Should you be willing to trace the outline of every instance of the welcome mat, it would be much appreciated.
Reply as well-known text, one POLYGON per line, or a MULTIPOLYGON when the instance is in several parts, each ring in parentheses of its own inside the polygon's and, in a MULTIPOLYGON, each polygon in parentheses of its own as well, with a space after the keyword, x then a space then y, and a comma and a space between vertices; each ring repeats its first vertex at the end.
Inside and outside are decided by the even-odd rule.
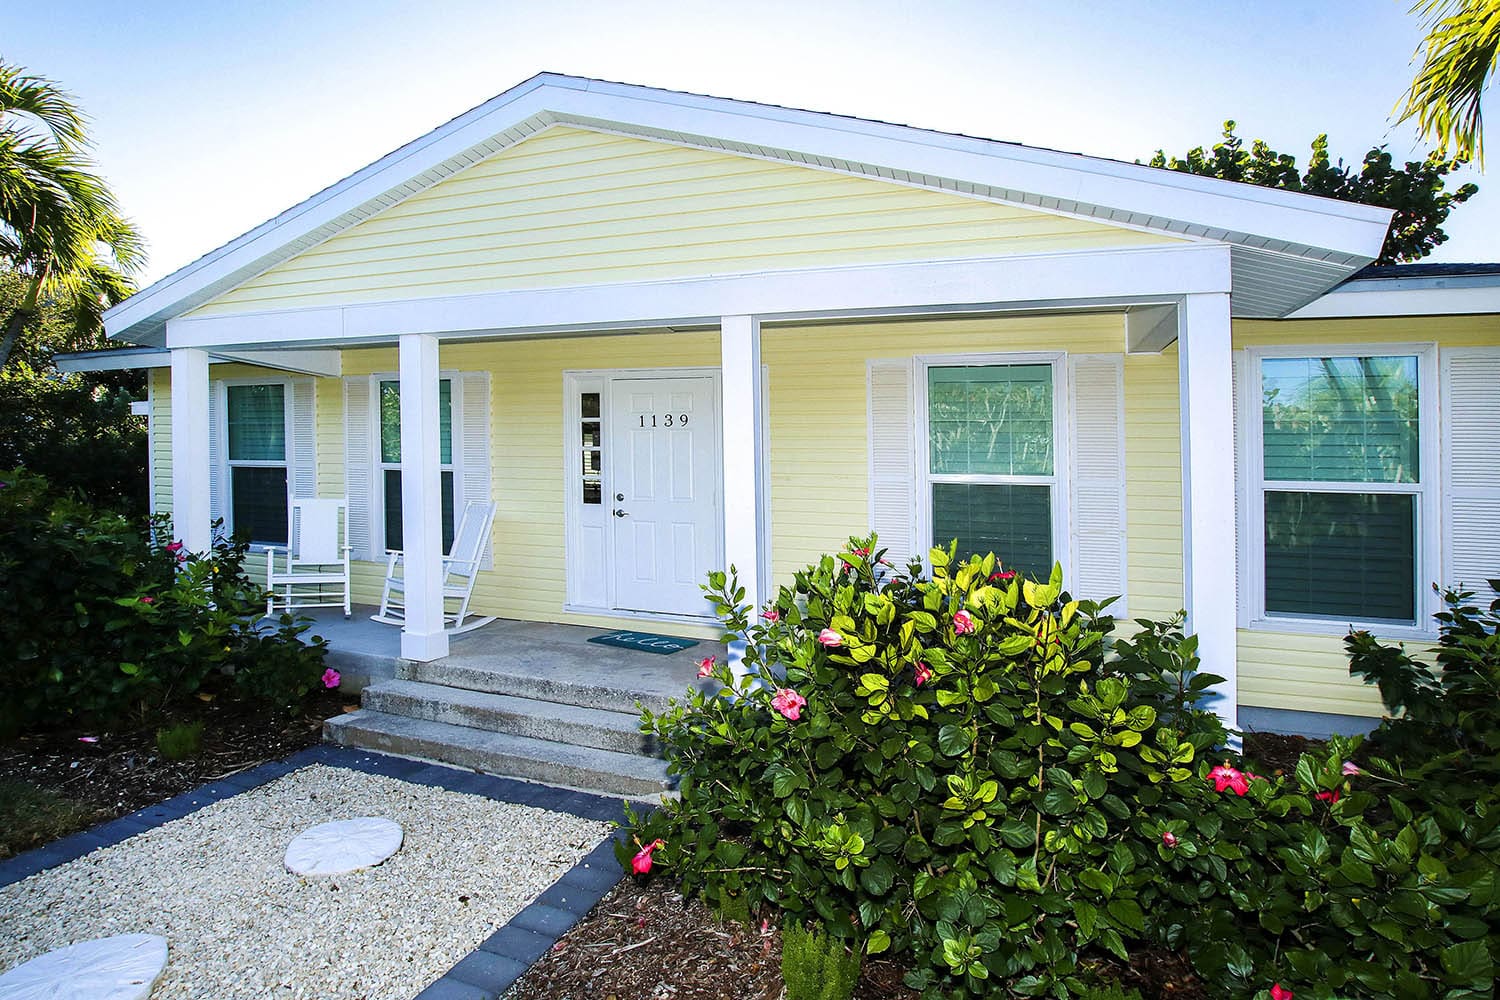
POLYGON ((642 632, 626 631, 615 631, 588 638, 588 642, 664 655, 672 654, 698 645, 698 640, 642 632))

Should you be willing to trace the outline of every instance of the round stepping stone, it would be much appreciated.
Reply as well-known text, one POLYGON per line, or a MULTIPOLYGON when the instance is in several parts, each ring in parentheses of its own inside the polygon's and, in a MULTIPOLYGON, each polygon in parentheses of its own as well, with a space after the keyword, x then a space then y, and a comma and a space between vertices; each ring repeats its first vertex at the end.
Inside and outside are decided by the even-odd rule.
POLYGON ((146 934, 127 934, 78 943, 44 954, 0 975, 0 1000, 145 1000, 163 973, 168 959, 168 941, 162 936, 146 934))
POLYGON ((311 828, 296 837, 288 846, 285 857, 285 866, 292 873, 304 876, 338 875, 378 865, 394 854, 402 845, 403 831, 397 823, 384 818, 361 817, 324 823, 311 828))

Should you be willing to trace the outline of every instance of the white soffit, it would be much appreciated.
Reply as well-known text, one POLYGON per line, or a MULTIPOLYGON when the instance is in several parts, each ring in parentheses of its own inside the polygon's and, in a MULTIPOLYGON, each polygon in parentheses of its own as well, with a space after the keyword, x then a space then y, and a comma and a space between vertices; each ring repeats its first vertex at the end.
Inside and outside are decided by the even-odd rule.
POLYGON ((1275 317, 1301 306, 1376 257, 1392 214, 1384 209, 1184 174, 1152 167, 861 119, 543 73, 444 124, 141 291, 105 313, 109 335, 156 346, 164 342, 164 323, 412 195, 556 123, 810 166, 1020 205, 1233 246, 1235 315, 1275 317))

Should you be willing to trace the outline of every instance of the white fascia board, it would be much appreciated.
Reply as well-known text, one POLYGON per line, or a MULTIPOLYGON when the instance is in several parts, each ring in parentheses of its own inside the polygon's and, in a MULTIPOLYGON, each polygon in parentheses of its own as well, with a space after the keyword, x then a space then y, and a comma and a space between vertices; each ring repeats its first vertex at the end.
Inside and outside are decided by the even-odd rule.
POLYGON ((591 286, 578 286, 171 320, 166 327, 170 347, 196 346, 219 350, 267 345, 379 343, 407 333, 429 333, 451 338, 714 325, 725 315, 753 315, 765 322, 1063 305, 1157 303, 1195 292, 1230 291, 1230 249, 1221 245, 1197 244, 1104 251, 1082 251, 973 260, 876 265, 591 286))
MULTIPOLYGON (((282 350, 272 351, 210 352, 209 364, 240 363, 298 374, 322 376, 337 376, 341 374, 341 354, 338 350, 282 350)), ((170 366, 170 350, 160 349, 98 351, 56 355, 53 360, 56 367, 63 372, 94 372, 166 368, 170 366)))
POLYGON ((1245 232, 1363 262, 1377 256, 1391 213, 1387 210, 1113 161, 862 120, 548 74, 540 75, 498 96, 386 156, 113 307, 104 316, 111 337, 179 314, 207 289, 244 280, 275 262, 280 249, 367 206, 504 132, 533 120, 593 123, 628 132, 633 128, 676 133, 685 141, 701 137, 1012 190, 1183 222, 1212 232, 1245 232))
POLYGON ((1362 281, 1330 292, 1288 315, 1287 319, 1341 318, 1500 314, 1500 285, 1490 284, 1402 287, 1393 282, 1370 282, 1379 287, 1361 288, 1362 281))

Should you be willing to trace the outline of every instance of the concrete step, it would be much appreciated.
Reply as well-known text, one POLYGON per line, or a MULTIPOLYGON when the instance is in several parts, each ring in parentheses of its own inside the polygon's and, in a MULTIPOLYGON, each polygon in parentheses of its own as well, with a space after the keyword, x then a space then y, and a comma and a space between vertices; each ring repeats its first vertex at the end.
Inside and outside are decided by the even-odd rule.
POLYGON ((605 794, 656 800, 669 786, 665 760, 562 743, 362 709, 325 721, 324 738, 339 745, 396 753, 458 765, 481 771, 605 794))
POLYGON ((657 713, 666 710, 670 698, 686 698, 687 686, 676 687, 669 678, 645 671, 635 674, 620 670, 576 669, 570 665, 545 660, 545 667, 527 668, 456 655, 432 662, 398 661, 395 674, 397 679, 466 690, 634 715, 638 714, 637 703, 657 713))
POLYGON ((372 711, 477 729, 624 753, 655 755, 655 740, 639 732, 639 717, 635 712, 612 711, 406 680, 392 679, 378 682, 364 689, 361 705, 372 711))

